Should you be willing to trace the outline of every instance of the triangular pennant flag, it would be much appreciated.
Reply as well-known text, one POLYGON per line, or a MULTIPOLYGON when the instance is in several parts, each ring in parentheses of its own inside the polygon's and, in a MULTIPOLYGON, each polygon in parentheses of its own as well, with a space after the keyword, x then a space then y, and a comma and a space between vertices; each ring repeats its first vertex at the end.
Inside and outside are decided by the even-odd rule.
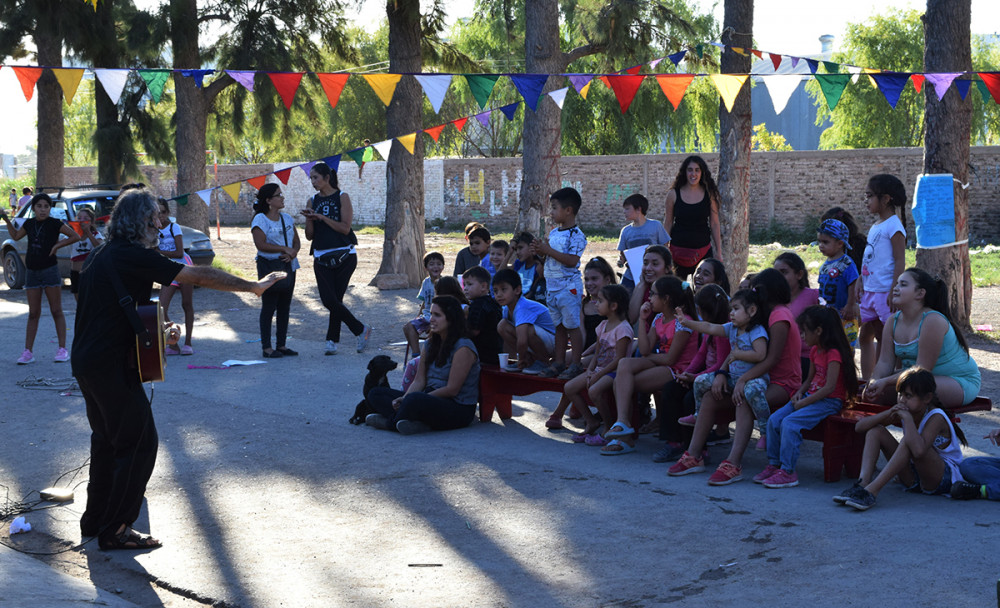
POLYGON ((657 75, 656 79, 664 93, 673 106, 676 111, 678 109, 687 89, 695 77, 693 74, 679 74, 675 75, 657 75))
POLYGON ((335 108, 339 100, 342 91, 349 77, 349 74, 341 73, 316 73, 316 74, 332 108, 335 108))
POLYGON ((584 74, 565 74, 574 87, 577 93, 581 93, 582 89, 589 84, 593 77, 592 75, 584 74))
POLYGON ((153 102, 158 103, 161 99, 164 88, 171 74, 171 70, 163 69, 139 69, 137 71, 146 84, 153 102))
POLYGON ((876 74, 881 73, 881 70, 877 69, 863 68, 861 71, 867 75, 872 86, 877 89, 879 88, 879 84, 873 77, 872 79, 872 74, 876 74))
POLYGON ((178 196, 171 200, 175 200, 178 206, 186 206, 188 203, 189 195, 185 194, 185 195, 178 196))
POLYGON ((826 71, 831 74, 835 74, 840 73, 840 65, 834 62, 824 61, 823 64, 826 71))
MULTIPOLYGON (((962 100, 966 100, 965 99, 970 89, 971 84, 971 80, 955 80, 954 84, 959 93, 962 100)), ((981 85, 980 90, 982 91, 985 86, 981 81, 977 81, 977 85, 981 85)), ((987 97, 985 91, 982 96, 983 96, 984 101, 987 97)))
POLYGON ((430 102, 435 113, 439 113, 445 97, 452 80, 452 75, 424 75, 415 75, 416 80, 419 82, 430 102))
POLYGON ((438 142, 441 133, 447 125, 443 124, 437 126, 426 129, 424 129, 424 133, 425 133, 431 137, 435 143, 438 142))
POLYGON ((84 73, 84 69, 53 68, 52 70, 62 89, 65 100, 70 105, 84 73))
POLYGON ((457 130, 460 132, 464 129, 464 127, 467 122, 469 117, 465 117, 455 120, 450 124, 454 124, 457 130))
POLYGON ((384 105, 388 107, 390 105, 396 87, 401 78, 401 74, 365 74, 364 78, 375 92, 384 105))
POLYGON ((601 75, 603 76, 598 76, 596 79, 604 84, 607 88, 612 89, 610 81, 606 75, 601 75))
POLYGON ((911 74, 911 81, 916 92, 920 93, 922 89, 922 86, 925 80, 925 75, 921 74, 911 74))
POLYGON ((239 196, 241 189, 241 182, 236 182, 222 186, 222 188, 233 201, 235 203, 239 203, 239 196))
POLYGON ((499 108, 503 113, 509 121, 513 120, 514 116, 521 102, 516 102, 511 104, 506 105, 499 108))
POLYGON ((850 74, 820 74, 815 77, 825 97, 828 106, 831 111, 835 108, 839 101, 847 84, 851 79, 850 74))
POLYGON ((266 183, 266 175, 261 175, 245 180, 252 186, 258 190, 266 183))
POLYGON ((280 170, 274 172, 274 175, 280 180, 282 184, 287 185, 290 177, 291 172, 293 167, 290 167, 280 170))
POLYGON ((481 109, 485 108, 486 104, 495 85, 500 75, 490 74, 466 74, 465 78, 469 87, 481 109))
POLYGON ((910 76, 908 73, 898 73, 885 72, 877 74, 871 74, 872 78, 876 80, 879 89, 883 94, 890 106, 895 109, 901 94, 910 76))
POLYGON ((310 161, 305 163, 298 165, 303 171, 307 178, 309 176, 312 169, 317 163, 319 161, 310 161))
POLYGON ((484 112, 477 114, 474 116, 480 123, 484 128, 489 128, 489 120, 492 109, 484 112))
POLYGON ((269 73, 267 74, 278 92, 287 110, 290 110, 296 91, 299 86, 304 73, 300 72, 280 72, 276 73, 269 73))
POLYGON ((749 75, 715 74, 708 76, 719 92, 726 106, 727 111, 731 112, 734 103, 744 84, 749 75))
POLYGON ((632 67, 625 70, 626 73, 632 75, 636 75, 640 73, 642 65, 638 65, 632 67))
POLYGON ((414 151, 415 142, 416 138, 416 133, 410 133, 396 138, 411 155, 414 151))
MULTIPOLYGON (((926 74, 926 78, 934 87, 940 102, 952 83, 962 73, 933 73, 931 74, 926 74)), ((916 81, 917 76, 925 77, 921 75, 914 74, 912 78, 916 81)))
POLYGON ((97 8, 98 0, 85 0, 92 4, 93 9, 96 13, 97 8))
POLYGON ((207 207, 211 205, 211 194, 214 188, 210 188, 202 190, 195 192, 205 203, 207 207))
POLYGON ((652 60, 648 64, 648 65, 651 70, 655 70, 656 68, 662 60, 664 58, 660 58, 652 60))
POLYGON ((745 48, 739 47, 730 47, 731 50, 736 53, 742 56, 747 56, 747 54, 744 49, 745 48))
POLYGON ((203 88, 205 76, 215 73, 215 70, 209 69, 187 69, 183 70, 180 70, 181 75, 187 77, 191 77, 195 79, 196 88, 203 88))
POLYGON ((606 77, 616 96, 623 114, 627 111, 644 79, 645 75, 614 75, 606 77))
POLYGON ((130 71, 126 69, 94 69, 95 73, 100 83, 113 103, 117 104, 127 81, 130 71))
POLYGON ((538 102, 548 78, 548 74, 513 74, 509 76, 516 88, 532 111, 536 111, 538 102))
MULTIPOLYGON (((981 97, 984 101, 990 97, 990 94, 988 88, 982 80, 976 80, 976 85, 981 97)), ((963 100, 964 100, 969 88, 968 79, 963 81, 956 81, 956 86, 959 90, 963 100), (964 81, 965 84, 965 92, 963 95, 961 86, 964 81)))
POLYGON ((358 148, 347 152, 347 155, 356 162, 359 167, 363 166, 364 162, 365 162, 364 157, 366 148, 358 148))
POLYGON ((755 49, 751 49, 750 52, 759 59, 763 59, 763 53, 760 51, 755 49))
POLYGON ((818 69, 819 62, 816 60, 805 58, 811 73, 815 75, 818 69))
POLYGON ((704 45, 699 43, 700 44, 696 44, 695 49, 697 55, 701 60, 704 56, 704 45))
POLYGON ((797 65, 800 60, 800 58, 795 56, 790 56, 792 68, 794 69, 797 65))
POLYGON ((561 110, 562 108, 568 91, 568 87, 565 87, 549 92, 548 95, 556 104, 561 110))
POLYGON ((688 51, 687 50, 683 50, 676 53, 669 55, 668 58, 675 66, 679 65, 680 61, 684 58, 688 51))
POLYGON ((42 68, 36 67, 12 67, 21 85, 22 91, 27 101, 31 101, 35 86, 42 73, 42 68))
MULTIPOLYGON (((1000 73, 978 72, 979 75, 996 103, 1000 104, 1000 73)), ((966 91, 969 89, 967 84, 966 91)))
POLYGON ((768 75, 761 77, 770 95, 774 110, 776 114, 781 114, 786 107, 787 103, 791 96, 797 89, 802 81, 802 76, 797 74, 782 74, 778 75, 768 75))
POLYGON ((326 163, 333 173, 337 173, 339 169, 339 165, 341 161, 341 155, 337 155, 331 156, 325 158, 320 161, 326 163))
POLYGON ((584 85, 579 92, 580 96, 584 99, 586 99, 593 81, 592 80, 584 85))
POLYGON ((847 66, 847 69, 850 74, 852 74, 852 83, 856 84, 858 80, 859 76, 862 72, 862 68, 855 66, 847 66))
POLYGON ((254 91, 254 79, 256 72, 252 71, 240 71, 226 70, 226 74, 228 75, 244 87, 247 91, 252 92, 254 91))
POLYGON ((771 61, 775 72, 778 70, 783 58, 781 54, 769 53, 769 57, 771 61))

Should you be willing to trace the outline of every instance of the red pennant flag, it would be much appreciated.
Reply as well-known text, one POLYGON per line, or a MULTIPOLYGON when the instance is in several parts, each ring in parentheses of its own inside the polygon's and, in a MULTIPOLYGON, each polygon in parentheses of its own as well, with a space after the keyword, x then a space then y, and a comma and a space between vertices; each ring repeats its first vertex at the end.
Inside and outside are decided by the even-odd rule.
POLYGON ((430 136, 435 142, 438 142, 439 137, 443 130, 446 126, 446 124, 442 124, 428 129, 424 129, 424 132, 430 136))
POLYGON ((925 79, 925 76, 922 74, 911 74, 911 80, 916 91, 916 92, 920 93, 925 79))
POLYGON ((773 53, 770 53, 769 56, 772 63, 776 72, 779 67, 782 60, 782 55, 773 53))
POLYGON ((600 81, 604 84, 604 85, 608 87, 609 89, 612 88, 611 84, 607 76, 601 76, 596 79, 600 81))
POLYGON ((623 114, 627 111, 645 77, 644 75, 615 75, 608 78, 618 100, 623 114))
POLYGON ((469 117, 465 117, 452 121, 451 125, 454 124, 457 130, 461 132, 463 129, 469 117))
POLYGON ((657 75, 656 78, 659 85, 676 110, 681 102, 688 87, 695 77, 693 74, 678 74, 676 75, 657 75))
POLYGON ((762 52, 758 50, 754 49, 752 49, 749 51, 759 59, 762 59, 762 52))
POLYGON ((979 72, 979 74, 994 100, 998 104, 1000 104, 1000 73, 979 72))
POLYGON ((266 183, 266 175, 257 176, 246 180, 251 186, 258 190, 266 183))
POLYGON ((338 102, 342 91, 349 77, 349 74, 339 73, 316 73, 332 107, 335 108, 338 102))
POLYGON ((31 100, 37 80, 39 79, 42 73, 42 68, 34 67, 13 67, 27 101, 31 100))
POLYGON ((299 72, 297 73, 294 72, 290 73, 267 73, 283 101, 286 109, 290 110, 295 94, 300 83, 304 73, 299 72))
POLYGON ((290 177, 291 171, 293 167, 289 167, 275 172, 275 176, 283 183, 281 184, 287 185, 290 177))
POLYGON ((639 66, 635 66, 626 70, 626 73, 631 75, 635 75, 639 74, 640 71, 642 66, 640 64, 639 66))

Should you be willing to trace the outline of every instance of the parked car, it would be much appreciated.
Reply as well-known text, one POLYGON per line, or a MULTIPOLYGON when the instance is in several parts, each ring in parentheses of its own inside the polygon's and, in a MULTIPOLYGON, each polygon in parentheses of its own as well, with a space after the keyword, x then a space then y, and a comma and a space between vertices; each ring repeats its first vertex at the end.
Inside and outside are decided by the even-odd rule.
MULTIPOLYGON (((110 186, 61 188, 49 193, 53 200, 51 216, 66 221, 75 221, 77 212, 80 208, 89 207, 97 218, 96 225, 106 237, 106 223, 110 218, 119 191, 110 186)), ((24 261, 27 245, 26 237, 18 241, 8 238, 0 246, 5 282, 11 289, 22 289, 25 279, 25 270, 24 261)), ((210 239, 205 233, 186 226, 180 226, 185 250, 196 265, 211 265, 215 255, 210 239)), ((71 265, 70 260, 70 247, 64 247, 57 252, 58 264, 61 274, 64 279, 69 277, 71 265)), ((26 219, 33 217, 33 210, 27 204, 14 217, 26 219)))

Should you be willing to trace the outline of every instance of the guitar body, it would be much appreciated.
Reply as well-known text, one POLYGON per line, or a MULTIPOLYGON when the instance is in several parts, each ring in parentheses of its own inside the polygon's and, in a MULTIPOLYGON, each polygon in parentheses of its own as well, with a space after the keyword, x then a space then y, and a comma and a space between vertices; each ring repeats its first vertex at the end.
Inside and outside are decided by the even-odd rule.
POLYGON ((137 312, 143 326, 147 330, 152 342, 147 346, 144 342, 143 336, 137 336, 136 340, 138 365, 141 382, 159 382, 164 380, 164 338, 162 309, 158 300, 154 300, 137 305, 137 312))

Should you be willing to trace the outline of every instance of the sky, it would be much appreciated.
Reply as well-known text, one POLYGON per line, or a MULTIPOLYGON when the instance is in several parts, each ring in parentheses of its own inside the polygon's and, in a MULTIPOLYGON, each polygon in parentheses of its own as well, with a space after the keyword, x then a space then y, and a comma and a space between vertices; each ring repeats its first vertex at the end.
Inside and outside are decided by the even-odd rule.
MULTIPOLYGON (((833 2, 807 2, 803 0, 756 0, 753 33, 758 49, 799 56, 818 53, 820 49, 819 36, 826 34, 835 35, 834 50, 838 50, 847 22, 859 22, 872 15, 884 12, 890 8, 923 10, 927 2, 918 0, 837 0, 833 2)), ((18 154, 37 143, 35 99, 26 103, 13 70, 0 68, 0 153, 18 154)), ((996 34, 1000 29, 1000 0, 972 0, 972 33, 977 34, 996 34)), ((366 25, 377 23, 384 15, 384 3, 370 0, 363 3, 359 10, 347 16, 366 25)), ((473 16, 474 0, 446 0, 449 20, 473 16)), ((723 0, 694 0, 708 11, 714 4, 717 21, 723 21, 723 0)), ((148 6, 160 4, 159 0, 138 0, 136 4, 148 6)))

